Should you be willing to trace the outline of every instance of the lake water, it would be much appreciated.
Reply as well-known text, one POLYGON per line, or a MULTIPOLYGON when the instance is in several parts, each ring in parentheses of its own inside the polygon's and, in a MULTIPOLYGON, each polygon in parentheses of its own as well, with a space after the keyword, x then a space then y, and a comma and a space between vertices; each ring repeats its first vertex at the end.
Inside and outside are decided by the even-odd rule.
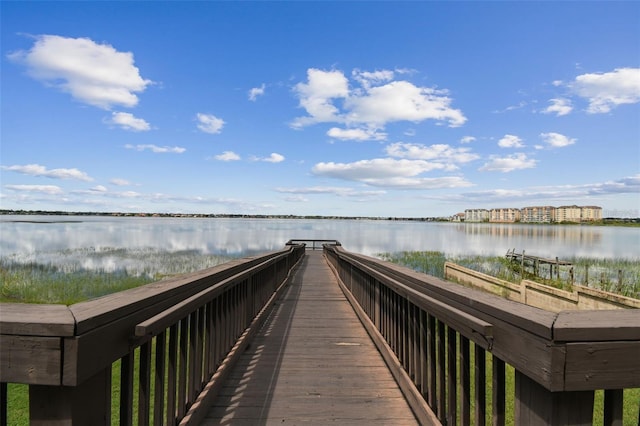
POLYGON ((402 221, 305 219, 166 218, 148 218, 81 216, 6 216, 0 216, 0 256, 35 260, 38 253, 84 250, 88 248, 97 250, 114 249, 176 252, 185 251, 234 257, 281 249, 289 239, 337 239, 347 250, 373 256, 384 252, 440 250, 448 255, 504 255, 509 249, 524 250, 529 254, 537 256, 567 258, 572 256, 640 260, 640 228, 591 226, 421 222, 402 221))

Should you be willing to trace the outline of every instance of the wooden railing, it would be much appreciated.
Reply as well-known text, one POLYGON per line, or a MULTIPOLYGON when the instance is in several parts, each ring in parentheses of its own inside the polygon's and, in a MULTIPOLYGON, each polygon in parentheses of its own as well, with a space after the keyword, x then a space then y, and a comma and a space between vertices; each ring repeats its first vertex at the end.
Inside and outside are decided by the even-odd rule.
POLYGON ((112 417, 122 425, 196 424, 205 410, 197 410, 215 395, 217 385, 229 369, 227 365, 248 341, 262 319, 262 315, 284 285, 294 265, 304 254, 304 245, 291 244, 282 250, 260 256, 233 261, 210 269, 69 306, 49 305, 2 304, 0 311, 0 424, 7 425, 7 383, 29 384, 30 425, 110 425, 112 417), (120 396, 112 402, 112 394, 120 396))
POLYGON ((324 252, 340 279, 340 283, 387 362, 422 424, 505 425, 591 425, 594 420, 594 390, 604 390, 602 422, 606 425, 622 425, 624 414, 630 424, 640 424, 639 400, 623 397, 627 389, 640 387, 640 310, 549 312, 457 285, 389 263, 345 251, 341 246, 326 246, 324 252))
POLYGON ((341 245, 339 241, 330 239, 291 239, 285 244, 290 245, 298 245, 303 244, 306 249, 313 250, 322 250, 325 244, 332 245, 341 245))

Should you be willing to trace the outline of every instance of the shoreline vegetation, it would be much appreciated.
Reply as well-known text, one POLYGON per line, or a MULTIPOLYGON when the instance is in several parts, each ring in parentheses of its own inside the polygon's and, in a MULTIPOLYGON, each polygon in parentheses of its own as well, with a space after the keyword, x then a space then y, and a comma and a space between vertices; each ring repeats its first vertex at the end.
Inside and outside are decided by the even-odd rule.
MULTIPOLYGON (((150 249, 87 248, 43 253, 39 260, 12 256, 0 257, 0 302, 11 303, 33 303, 72 304, 184 274, 201 270, 232 260, 235 256, 206 254, 193 250, 172 252, 150 249)), ((448 261, 514 283, 519 282, 525 273, 525 278, 570 291, 572 284, 579 284, 625 296, 640 299, 640 262, 625 259, 571 258, 573 272, 562 270, 557 278, 549 279, 527 275, 526 271, 520 271, 518 265, 501 256, 448 256, 439 251, 406 251, 376 254, 378 258, 439 278, 444 278, 444 263, 448 261)))
POLYGON ((536 275, 526 270, 520 270, 520 264, 511 261, 505 257, 495 256, 457 256, 447 257, 444 253, 437 251, 404 251, 406 252, 383 253, 378 254, 378 258, 409 268, 413 270, 444 279, 444 263, 448 261, 473 270, 513 283, 519 283, 522 279, 526 279, 557 288, 570 291, 573 284, 578 284, 631 298, 640 299, 640 262, 626 259, 612 259, 577 257, 572 257, 565 259, 571 263, 571 268, 561 268, 557 278, 547 278, 536 275))
MULTIPOLYGON (((132 264, 139 264, 152 259, 160 259, 155 265, 147 265, 141 270, 133 268, 116 270, 98 269, 86 269, 80 264, 60 266, 34 262, 20 263, 18 259, 0 259, 0 302, 59 303, 71 304, 94 297, 157 281, 178 274, 228 261, 231 257, 203 255, 195 251, 160 253, 154 250, 90 249, 66 250, 57 254, 75 259, 87 258, 97 260, 107 257, 117 260, 130 259, 132 264), (36 298, 44 295, 60 297, 60 300, 15 300, 16 297, 36 298), (21 286, 25 296, 17 296, 21 286), (44 293, 42 288, 55 289, 44 293), (161 270, 158 265, 169 266, 161 270)), ((519 279, 519 271, 514 270, 512 262, 501 256, 448 256, 438 251, 379 253, 378 257, 431 275, 442 277, 444 272, 444 262, 449 261, 506 279, 519 279)), ((29 425, 28 385, 9 383, 8 388, 8 424, 19 425, 29 425)), ((583 261, 589 264, 592 271, 598 268, 625 268, 625 280, 635 274, 635 284, 630 284, 639 299, 640 285, 640 262, 619 261, 607 259, 581 259, 574 259, 576 265, 583 261)), ((604 417, 603 391, 595 391, 593 424, 602 424, 604 417)), ((117 413, 120 388, 118 363, 113 366, 112 412, 117 413)), ((640 394, 640 388, 624 390, 624 404, 632 406, 640 394)), ((622 425, 633 425, 637 420, 637 410, 625 410, 622 425)), ((513 419, 513 392, 507 392, 507 419, 513 419)), ((508 366, 506 377, 508 389, 513 389, 514 383, 513 370, 508 366)), ((491 396, 491 382, 487 381, 485 392, 491 396)), ((138 384, 134 381, 135 393, 138 384)), ((139 356, 139 348, 134 356, 139 356)), ((492 366, 489 360, 488 369, 492 366)))
MULTIPOLYGON (((252 219, 274 219, 337 220, 366 220, 399 221, 438 222, 449 222, 465 224, 465 222, 454 222, 451 217, 396 217, 386 216, 382 217, 370 216, 335 216, 313 215, 269 215, 253 214, 177 213, 138 213, 116 212, 78 212, 56 211, 26 210, 0 210, 0 216, 6 215, 27 216, 58 216, 81 217, 95 216, 118 217, 140 217, 169 218, 228 218, 237 219, 241 218, 252 219)), ((554 222, 550 223, 524 222, 468 222, 473 224, 480 223, 490 223, 508 225, 526 224, 531 225, 569 225, 592 226, 623 226, 640 227, 640 218, 623 218, 607 217, 600 221, 584 222, 554 222)), ((78 220, 57 220, 47 221, 26 219, 24 220, 13 220, 9 222, 38 223, 49 223, 78 222, 78 220)))
MULTIPOLYGON (((203 254, 196 250, 170 252, 152 249, 103 248, 70 249, 44 253, 43 258, 0 257, 0 302, 19 303, 55 303, 70 304, 162 280, 180 274, 199 270, 232 260, 234 256, 203 254), (119 265, 115 269, 104 265, 119 265)), ((452 261, 466 267, 506 279, 520 280, 520 274, 505 256, 449 256, 439 251, 406 251, 375 254, 381 259, 403 265, 414 270, 442 278, 444 273, 444 261, 452 261)), ((576 281, 580 280, 580 263, 589 265, 590 277, 606 277, 603 281, 590 280, 590 286, 605 284, 609 290, 615 290, 619 287, 617 270, 624 270, 623 287, 640 299, 640 262, 626 260, 582 258, 572 260, 576 266, 576 281)), ((19 426, 29 424, 29 385, 9 383, 8 388, 8 424, 19 426)), ((112 412, 117 413, 120 388, 118 363, 113 366, 112 412)), ((604 416, 603 391, 596 391, 593 418, 594 424, 602 424, 604 416)), ((640 389, 625 389, 623 404, 632 406, 640 394, 640 389)), ((625 410, 623 425, 633 425, 637 420, 637 410, 625 410)), ((513 419, 513 392, 507 392, 507 419, 513 419)), ((514 383, 513 371, 508 366, 507 389, 513 389, 514 383)), ((485 392, 491 396, 491 382, 487 381, 485 392)), ((564 286, 561 275, 561 280, 553 285, 564 286)), ((134 356, 140 356, 137 349, 134 356)))

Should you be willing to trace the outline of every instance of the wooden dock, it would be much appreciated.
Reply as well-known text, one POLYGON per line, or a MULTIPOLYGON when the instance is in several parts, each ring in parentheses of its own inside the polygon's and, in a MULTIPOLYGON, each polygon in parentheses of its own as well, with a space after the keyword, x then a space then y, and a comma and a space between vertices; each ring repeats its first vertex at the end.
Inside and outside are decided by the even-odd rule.
POLYGON ((416 425, 417 421, 380 354, 372 342, 341 290, 321 251, 308 251, 296 271, 291 283, 233 370, 202 424, 207 425, 323 425, 331 423, 357 425, 389 424, 400 425, 416 425))

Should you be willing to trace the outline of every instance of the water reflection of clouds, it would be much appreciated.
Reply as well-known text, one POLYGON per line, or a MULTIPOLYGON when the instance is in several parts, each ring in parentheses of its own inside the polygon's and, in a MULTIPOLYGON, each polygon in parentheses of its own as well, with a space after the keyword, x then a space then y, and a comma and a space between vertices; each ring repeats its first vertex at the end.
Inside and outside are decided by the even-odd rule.
POLYGON ((77 223, 22 223, 6 222, 11 218, 4 217, 0 227, 0 247, 3 256, 15 253, 29 253, 70 249, 95 248, 151 249, 172 252, 193 250, 204 255, 225 255, 238 256, 281 249, 289 239, 338 239, 347 250, 374 256, 378 253, 404 251, 442 251, 449 255, 504 255, 508 249, 525 250, 531 254, 552 257, 567 257, 571 256, 640 259, 640 228, 547 225, 463 224, 401 221, 270 219, 209 219, 88 217, 77 223))

